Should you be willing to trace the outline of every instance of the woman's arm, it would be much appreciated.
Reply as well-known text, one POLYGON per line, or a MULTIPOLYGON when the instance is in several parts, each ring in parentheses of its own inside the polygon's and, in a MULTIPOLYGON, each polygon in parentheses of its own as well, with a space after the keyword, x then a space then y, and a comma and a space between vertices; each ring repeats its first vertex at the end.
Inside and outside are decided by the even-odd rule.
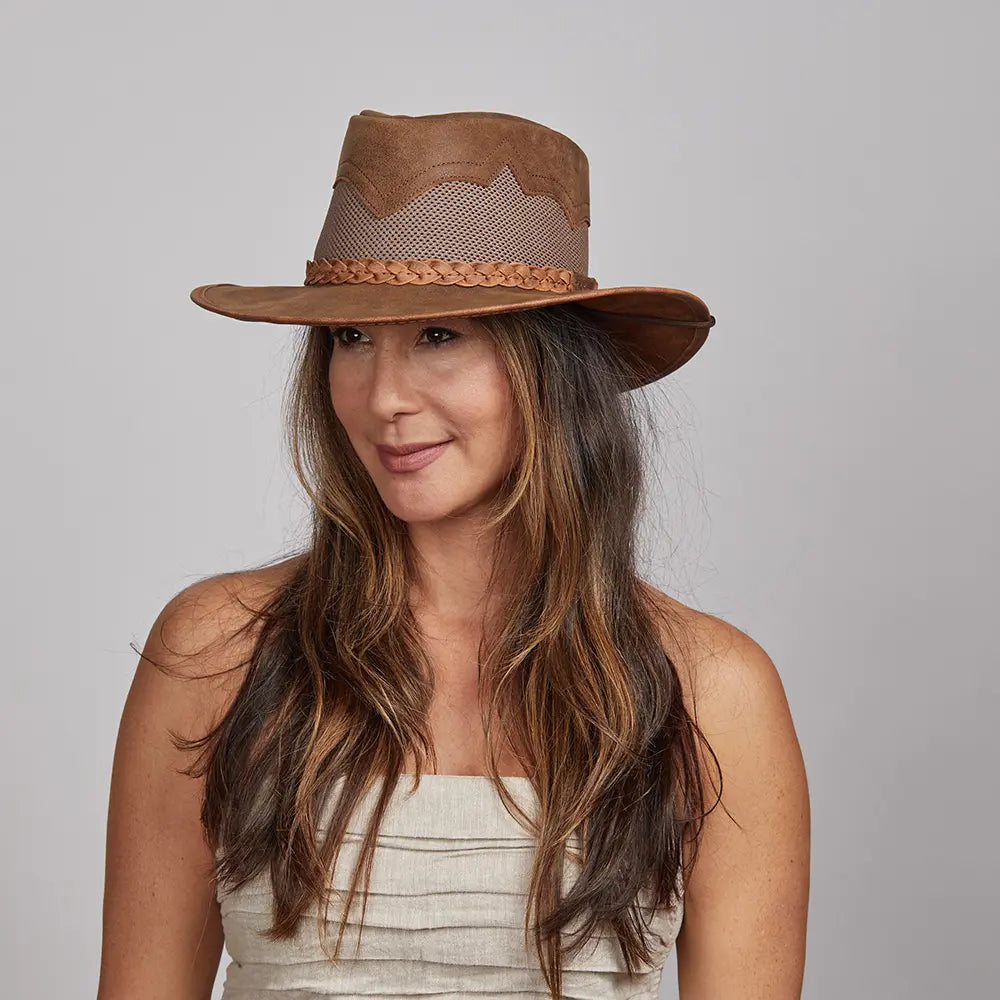
POLYGON ((143 653, 181 674, 169 677, 144 659, 140 660, 121 717, 112 770, 107 829, 102 949, 97 1000, 210 1000, 223 946, 223 932, 211 869, 213 859, 199 820, 204 782, 177 772, 191 764, 195 756, 177 751, 169 739, 168 728, 186 737, 202 736, 219 717, 242 678, 240 669, 218 680, 203 676, 233 662, 236 650, 227 647, 202 655, 182 656, 222 637, 237 620, 228 588, 217 578, 198 582, 176 596, 163 609, 150 631, 143 653))
MULTIPOLYGON (((721 803, 705 818, 699 856, 686 886, 684 918, 676 946, 680 1000, 800 1000, 804 972, 810 860, 810 806, 804 764, 782 683, 772 661, 760 646, 743 632, 713 616, 703 616, 698 632, 704 639, 701 655, 696 658, 689 687, 695 694, 696 718, 719 761, 723 779, 721 803)), ((707 809, 718 797, 718 772, 709 758, 705 766, 707 809)))

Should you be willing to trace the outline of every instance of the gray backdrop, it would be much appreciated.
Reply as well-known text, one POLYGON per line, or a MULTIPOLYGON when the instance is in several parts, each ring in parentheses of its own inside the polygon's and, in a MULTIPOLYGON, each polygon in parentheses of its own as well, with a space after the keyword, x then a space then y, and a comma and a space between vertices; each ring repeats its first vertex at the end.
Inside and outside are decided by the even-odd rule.
MULTIPOLYGON (((658 506, 647 533, 648 579, 755 636, 780 669, 806 760, 813 808, 812 883, 804 996, 812 1000, 989 995, 998 978, 996 528, 998 139, 995 5, 984 3, 821 2, 489 5, 185 3, 7 4, 2 27, 4 360, 5 656, 2 964, 7 995, 88 998, 97 992, 108 780, 118 721, 141 643, 162 603, 194 578, 264 560, 302 536, 304 510, 282 449, 279 409, 288 359, 288 327, 238 322, 197 309, 187 295, 197 283, 301 284, 323 217, 347 118, 364 108, 407 114, 496 109, 536 119, 572 136, 589 156, 592 176, 591 272, 601 284, 685 287, 704 297, 719 320, 700 355, 653 391, 663 409, 666 449, 654 460, 658 506)), ((674 958, 668 962, 662 995, 676 996, 674 958)))

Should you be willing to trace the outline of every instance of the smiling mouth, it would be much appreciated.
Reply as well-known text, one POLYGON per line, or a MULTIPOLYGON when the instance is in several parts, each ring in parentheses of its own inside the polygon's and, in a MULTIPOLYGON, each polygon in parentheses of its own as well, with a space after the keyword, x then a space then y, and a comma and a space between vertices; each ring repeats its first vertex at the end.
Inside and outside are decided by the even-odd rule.
POLYGON ((422 447, 404 454, 394 454, 381 447, 377 449, 382 464, 389 471, 398 473, 415 471, 428 465, 439 457, 451 441, 450 439, 439 443, 422 447))
POLYGON ((448 438, 446 441, 417 443, 409 445, 398 446, 386 445, 378 445, 376 446, 379 451, 392 455, 400 456, 409 454, 442 444, 447 443, 448 438))

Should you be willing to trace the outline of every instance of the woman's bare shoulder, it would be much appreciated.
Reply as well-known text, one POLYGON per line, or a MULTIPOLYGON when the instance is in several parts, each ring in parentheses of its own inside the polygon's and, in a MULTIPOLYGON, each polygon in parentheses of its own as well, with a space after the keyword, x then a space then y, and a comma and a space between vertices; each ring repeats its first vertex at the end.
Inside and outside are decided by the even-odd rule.
POLYGON ((663 646, 673 660, 687 699, 694 705, 714 696, 729 694, 752 679, 779 684, 776 668, 767 653, 749 634, 733 624, 715 615, 686 605, 648 583, 640 581, 659 612, 656 618, 663 646))
POLYGON ((230 679, 224 686, 230 690, 240 682, 240 674, 255 637, 253 626, 254 613, 264 607, 274 594, 301 565, 306 555, 298 554, 269 565, 207 576, 187 585, 170 598, 159 613, 147 640, 147 653, 151 648, 159 662, 175 673, 189 677, 204 677, 225 669, 230 679))

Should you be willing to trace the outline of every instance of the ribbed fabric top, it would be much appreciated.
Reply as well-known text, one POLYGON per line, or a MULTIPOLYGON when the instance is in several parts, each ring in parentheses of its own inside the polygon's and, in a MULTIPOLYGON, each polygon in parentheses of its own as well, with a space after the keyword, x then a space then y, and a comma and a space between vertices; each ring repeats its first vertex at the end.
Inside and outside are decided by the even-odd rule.
MULTIPOLYGON (((549 996, 531 937, 526 949, 523 932, 529 873, 536 841, 505 808, 489 779, 480 775, 423 775, 415 791, 410 776, 401 777, 380 826, 359 953, 355 955, 362 889, 356 897, 337 963, 333 965, 319 944, 315 903, 309 908, 292 940, 272 943, 260 933, 270 925, 271 887, 267 870, 238 891, 218 894, 229 957, 222 1000, 315 1000, 319 997, 395 1000, 462 998, 535 1000, 549 996)), ((684 903, 652 913, 656 961, 632 979, 628 978, 617 937, 601 933, 564 964, 563 995, 568 1000, 649 1000, 657 997, 663 965, 680 931, 684 903)), ((352 816, 331 885, 346 891, 378 789, 371 789, 352 816)), ((527 777, 507 777, 505 783, 516 802, 534 817, 535 793, 527 777)), ((327 916, 329 950, 334 947, 341 910, 334 895, 327 916)), ((325 834, 334 803, 331 799, 320 815, 316 832, 325 834)), ((578 870, 578 863, 567 857, 564 887, 569 888, 578 870)))

